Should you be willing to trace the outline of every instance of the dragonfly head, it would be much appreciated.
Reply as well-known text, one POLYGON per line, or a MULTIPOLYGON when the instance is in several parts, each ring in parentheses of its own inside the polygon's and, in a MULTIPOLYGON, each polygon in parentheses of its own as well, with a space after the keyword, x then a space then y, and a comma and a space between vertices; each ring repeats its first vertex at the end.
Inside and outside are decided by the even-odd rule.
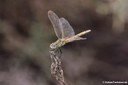
POLYGON ((59 43, 62 41, 59 39, 57 41, 51 44, 50 43, 50 48, 53 49, 55 49, 59 47, 59 43))
POLYGON ((50 44, 50 48, 52 49, 56 49, 57 47, 55 43, 51 43, 53 44, 50 44))
POLYGON ((60 39, 57 40, 57 41, 51 44, 50 43, 50 48, 53 49, 59 48, 64 45, 65 45, 65 44, 64 40, 60 39))

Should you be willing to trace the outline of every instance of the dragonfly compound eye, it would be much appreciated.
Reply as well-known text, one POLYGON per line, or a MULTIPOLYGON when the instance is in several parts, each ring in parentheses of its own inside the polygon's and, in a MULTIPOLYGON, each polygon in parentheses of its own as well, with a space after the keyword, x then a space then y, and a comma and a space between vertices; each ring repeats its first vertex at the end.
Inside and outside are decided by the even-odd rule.
POLYGON ((55 49, 56 47, 56 46, 53 42, 51 45, 50 43, 50 48, 55 49))

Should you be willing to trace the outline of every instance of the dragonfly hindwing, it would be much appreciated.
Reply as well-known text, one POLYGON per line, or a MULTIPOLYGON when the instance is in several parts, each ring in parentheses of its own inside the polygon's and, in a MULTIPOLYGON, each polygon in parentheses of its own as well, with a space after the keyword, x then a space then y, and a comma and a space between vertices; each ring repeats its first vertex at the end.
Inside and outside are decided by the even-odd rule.
POLYGON ((60 24, 62 31, 62 38, 71 37, 75 35, 75 33, 72 27, 69 23, 65 18, 60 18, 60 24))

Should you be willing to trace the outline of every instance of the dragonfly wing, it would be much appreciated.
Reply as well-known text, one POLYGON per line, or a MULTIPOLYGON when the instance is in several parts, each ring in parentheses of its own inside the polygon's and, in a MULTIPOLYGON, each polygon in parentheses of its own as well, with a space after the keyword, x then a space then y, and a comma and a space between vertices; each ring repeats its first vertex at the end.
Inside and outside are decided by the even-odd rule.
POLYGON ((50 10, 49 12, 48 10, 48 16, 53 26, 55 33, 58 38, 62 38, 62 30, 60 26, 59 19, 59 18, 54 12, 50 10))
POLYGON ((75 35, 75 33, 72 27, 69 23, 65 18, 60 18, 59 22, 60 20, 60 24, 62 31, 62 38, 70 37, 75 35))

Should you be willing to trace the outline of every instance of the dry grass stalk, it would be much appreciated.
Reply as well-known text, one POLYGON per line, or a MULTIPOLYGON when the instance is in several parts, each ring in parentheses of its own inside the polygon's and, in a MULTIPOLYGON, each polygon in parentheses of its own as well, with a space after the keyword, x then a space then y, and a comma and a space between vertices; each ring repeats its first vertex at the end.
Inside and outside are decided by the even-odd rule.
POLYGON ((60 84, 61 85, 66 85, 64 79, 63 70, 61 66, 61 60, 59 55, 58 57, 58 55, 53 49, 52 51, 51 49, 50 54, 52 60, 51 69, 51 74, 54 75, 52 76, 56 78, 56 79, 60 84))

